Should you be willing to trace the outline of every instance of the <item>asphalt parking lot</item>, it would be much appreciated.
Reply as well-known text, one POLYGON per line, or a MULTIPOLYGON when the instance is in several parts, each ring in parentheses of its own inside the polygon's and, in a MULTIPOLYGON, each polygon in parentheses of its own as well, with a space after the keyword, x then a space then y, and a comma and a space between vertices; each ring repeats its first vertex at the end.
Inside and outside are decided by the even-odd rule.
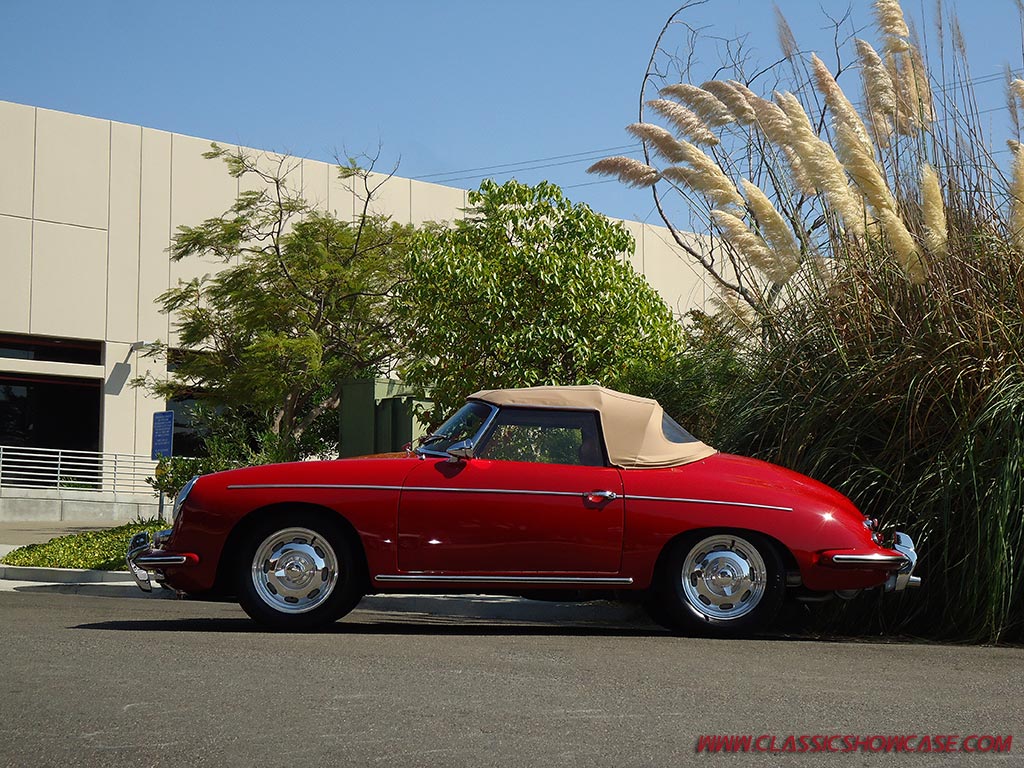
POLYGON ((562 622, 533 623, 358 610, 324 633, 305 635, 260 633, 233 604, 55 594, 30 588, 0 594, 0 765, 125 766, 237 765, 384 766, 639 766, 779 764, 782 754, 694 755, 701 734, 777 735, 779 744, 789 734, 1002 734, 1021 739, 1005 754, 919 754, 821 753, 783 756, 789 765, 1019 765, 1024 751, 1024 649, 871 642, 826 642, 787 638, 728 641, 677 638, 636 623, 598 624, 588 621, 585 607, 562 622))

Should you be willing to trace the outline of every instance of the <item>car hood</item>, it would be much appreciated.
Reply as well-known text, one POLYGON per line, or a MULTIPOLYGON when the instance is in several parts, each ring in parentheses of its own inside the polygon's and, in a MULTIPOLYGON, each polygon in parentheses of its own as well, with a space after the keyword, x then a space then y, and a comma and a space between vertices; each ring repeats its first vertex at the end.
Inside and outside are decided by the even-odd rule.
POLYGON ((234 485, 273 484, 334 484, 353 483, 366 484, 381 483, 389 485, 399 483, 420 459, 402 454, 381 454, 365 457, 331 460, 305 461, 252 466, 233 469, 204 476, 204 484, 234 485))

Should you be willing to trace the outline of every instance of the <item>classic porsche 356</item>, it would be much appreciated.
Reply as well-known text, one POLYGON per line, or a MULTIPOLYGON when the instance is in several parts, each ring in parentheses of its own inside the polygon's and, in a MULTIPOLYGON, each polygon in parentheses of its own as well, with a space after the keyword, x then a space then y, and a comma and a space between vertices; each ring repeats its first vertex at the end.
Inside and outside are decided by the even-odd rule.
POLYGON ((250 617, 269 627, 300 630, 321 627, 348 613, 365 594, 414 592, 507 594, 540 597, 570 592, 585 597, 639 597, 659 623, 677 631, 732 635, 750 632, 770 622, 787 593, 807 599, 877 587, 898 591, 921 581, 913 573, 917 557, 911 537, 895 531, 889 539, 841 493, 799 474, 758 460, 720 453, 688 434, 653 401, 594 386, 480 391, 409 455, 256 466, 192 478, 175 498, 172 529, 132 539, 126 559, 141 589, 150 590, 152 580, 190 595, 233 594, 250 617))

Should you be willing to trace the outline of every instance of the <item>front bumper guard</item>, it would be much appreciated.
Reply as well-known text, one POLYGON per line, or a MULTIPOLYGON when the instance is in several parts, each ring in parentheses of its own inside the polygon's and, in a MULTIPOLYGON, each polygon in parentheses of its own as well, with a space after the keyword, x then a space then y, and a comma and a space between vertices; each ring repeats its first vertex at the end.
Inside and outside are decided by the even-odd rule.
POLYGON ((910 536, 902 532, 895 532, 892 550, 898 553, 876 552, 864 554, 844 552, 825 553, 827 561, 835 567, 884 570, 896 569, 889 576, 883 587, 884 591, 901 591, 910 587, 917 587, 921 585, 921 578, 913 575, 918 559, 914 543, 910 536))
POLYGON ((153 580, 162 585, 164 568, 194 564, 198 561, 198 557, 190 553, 177 553, 164 551, 163 547, 170 536, 172 530, 164 530, 156 533, 151 542, 149 533, 145 531, 135 534, 129 542, 126 558, 126 564, 137 586, 144 592, 151 592, 153 580))

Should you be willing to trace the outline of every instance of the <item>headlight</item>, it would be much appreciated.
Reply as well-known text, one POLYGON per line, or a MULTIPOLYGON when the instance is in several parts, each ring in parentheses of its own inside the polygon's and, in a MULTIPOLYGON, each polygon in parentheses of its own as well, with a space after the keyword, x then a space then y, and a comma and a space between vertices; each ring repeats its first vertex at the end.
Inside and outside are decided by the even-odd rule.
POLYGON ((174 501, 172 513, 172 521, 176 522, 182 507, 190 492, 200 476, 197 475, 192 477, 181 489, 176 496, 174 501))

